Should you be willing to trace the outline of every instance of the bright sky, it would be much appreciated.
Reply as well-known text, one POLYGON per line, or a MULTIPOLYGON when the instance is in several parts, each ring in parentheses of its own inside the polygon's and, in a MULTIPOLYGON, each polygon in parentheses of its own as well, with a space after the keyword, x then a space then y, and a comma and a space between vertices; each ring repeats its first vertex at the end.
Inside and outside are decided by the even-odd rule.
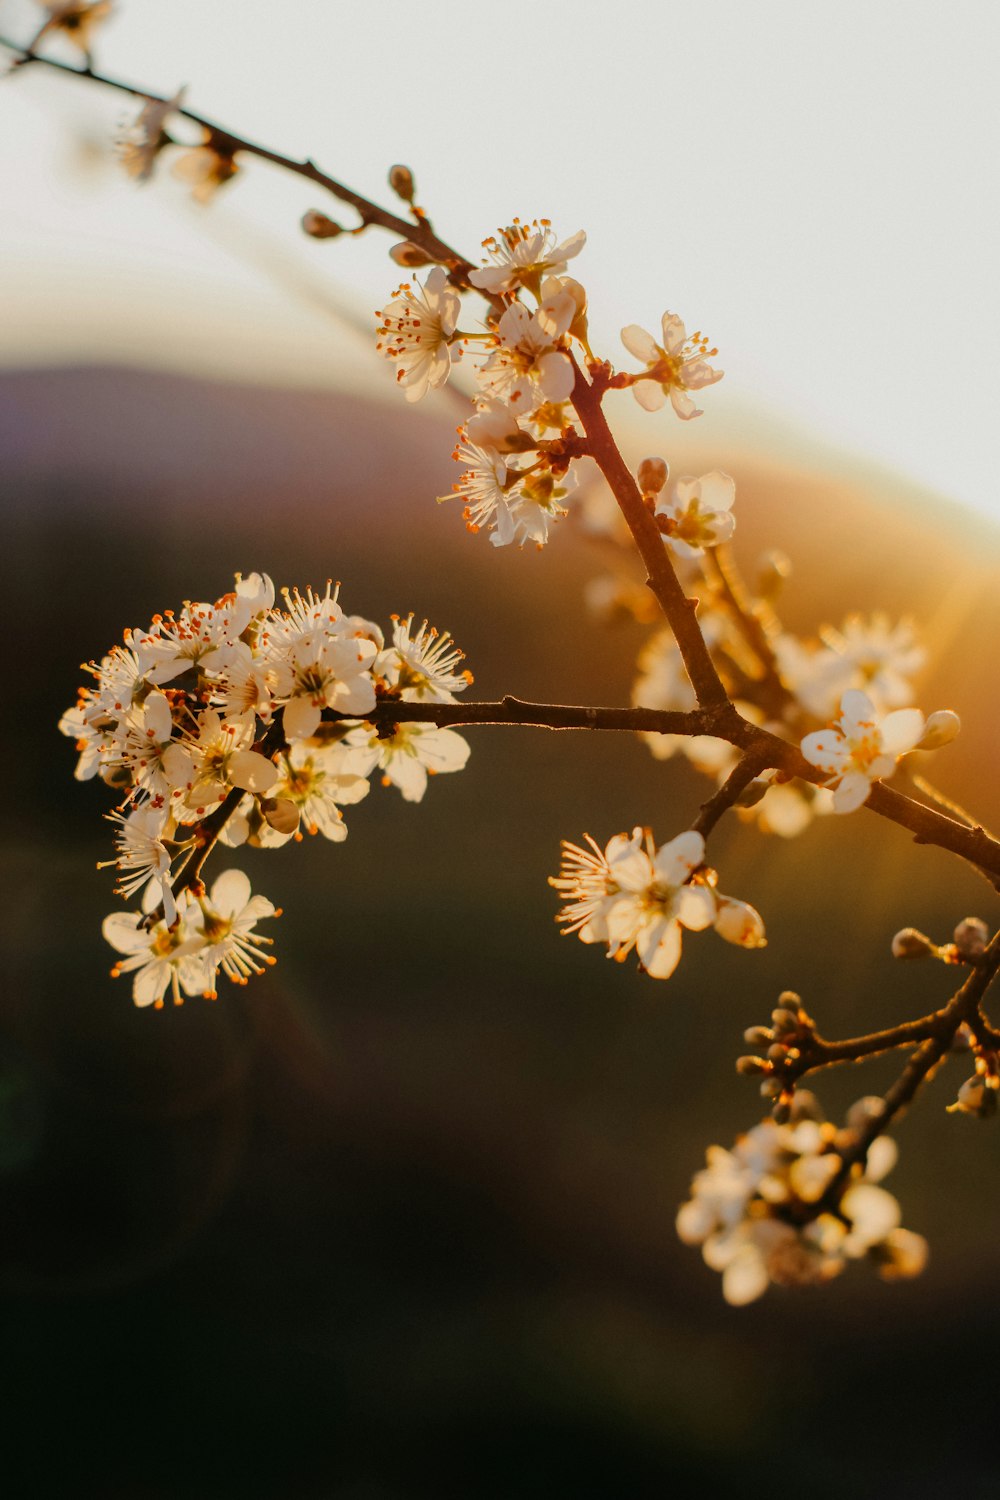
MULTIPOLYGON (((549 216, 563 234, 586 227, 590 243, 572 268, 589 289, 595 348, 619 359, 618 328, 633 321, 653 330, 668 306, 718 343, 727 380, 706 394, 701 436, 723 432, 726 416, 758 407, 1000 518, 994 435, 1000 403, 1000 255, 995 164, 1000 131, 1000 5, 985 0, 647 0, 507 0, 503 6, 369 0, 365 6, 320 0, 124 0, 98 43, 98 65, 164 91, 187 82, 189 106, 289 154, 310 155, 355 187, 386 201, 385 170, 396 159, 413 165, 423 201, 446 239, 467 251, 512 214, 549 216)), ((381 234, 316 245, 297 231, 298 216, 311 205, 338 210, 306 185, 256 163, 207 210, 197 209, 167 174, 141 191, 85 154, 80 138, 99 139, 134 114, 121 98, 35 70, 0 83, 0 326, 3 363, 122 358, 263 380, 387 382, 388 373, 318 308, 330 297, 365 319, 396 283, 381 234)), ((37 12, 30 0, 0 0, 0 30, 26 37, 37 12)))

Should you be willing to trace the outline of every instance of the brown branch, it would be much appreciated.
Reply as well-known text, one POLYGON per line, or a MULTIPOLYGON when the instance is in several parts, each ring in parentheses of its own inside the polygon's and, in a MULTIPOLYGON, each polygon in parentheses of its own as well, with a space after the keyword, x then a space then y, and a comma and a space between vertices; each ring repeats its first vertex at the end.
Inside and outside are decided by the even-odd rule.
POLYGON ((608 366, 596 366, 592 383, 588 381, 574 359, 576 377, 571 399, 588 439, 588 451, 601 470, 618 503, 648 573, 647 582, 671 626, 700 706, 705 709, 723 709, 738 719, 695 617, 698 601, 685 596, 659 530, 643 502, 639 489, 617 446, 600 403, 607 386, 608 366))
MULTIPOLYGON (((313 182, 359 213, 361 229, 375 225, 417 245, 433 260, 448 266, 454 283, 467 286, 469 273, 475 266, 434 233, 427 218, 405 219, 387 210, 323 171, 310 159, 296 160, 248 139, 188 108, 179 107, 172 111, 209 132, 210 142, 228 155, 243 151, 313 182)), ((37 64, 139 98, 167 104, 170 98, 95 70, 89 65, 81 68, 35 53, 0 35, 0 46, 19 54, 19 70, 37 64)))
MULTIPOLYGON (((418 703, 382 698, 372 713, 365 716, 365 722, 373 723, 381 730, 403 722, 428 722, 438 726, 513 725, 561 730, 577 729, 608 730, 687 735, 717 734, 717 715, 711 711, 682 712, 644 708, 598 707, 533 703, 509 695, 495 702, 418 703)), ((328 717, 350 719, 350 715, 332 715, 328 717)))
POLYGON ((690 827, 705 838, 714 828, 724 813, 734 806, 743 792, 766 766, 766 757, 748 750, 742 757, 725 782, 713 796, 703 803, 698 815, 690 827))
POLYGON ((721 544, 706 551, 706 566, 719 585, 723 599, 740 633, 759 663, 763 676, 754 686, 766 695, 765 708, 776 717, 781 717, 786 708, 798 702, 782 680, 769 635, 777 626, 772 614, 766 621, 751 604, 747 597, 728 544, 721 544))
POLYGON ((969 976, 947 1005, 933 1017, 930 1033, 910 1058, 900 1076, 884 1096, 883 1109, 868 1120, 858 1133, 856 1141, 842 1156, 842 1167, 830 1189, 831 1197, 847 1178, 855 1164, 863 1163, 873 1142, 905 1108, 951 1047, 953 1040, 961 1025, 967 1022, 974 1026, 983 996, 1000 968, 1000 931, 993 939, 969 976))

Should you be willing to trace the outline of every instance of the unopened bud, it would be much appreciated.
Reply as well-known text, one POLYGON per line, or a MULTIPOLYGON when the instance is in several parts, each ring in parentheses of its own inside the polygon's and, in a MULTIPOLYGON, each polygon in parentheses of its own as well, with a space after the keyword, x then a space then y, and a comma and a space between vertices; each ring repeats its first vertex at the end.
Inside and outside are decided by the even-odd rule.
POLYGON ((955 1103, 947 1108, 949 1113, 959 1112, 982 1118, 992 1116, 996 1112, 998 1100, 997 1089, 989 1087, 985 1077, 974 1075, 963 1083, 959 1090, 955 1103))
POLYGON ((758 566, 757 591, 764 600, 773 600, 779 594, 784 583, 791 574, 791 562, 787 555, 777 550, 771 550, 761 556, 758 566))
POLYGON ((815 1094, 805 1089, 797 1089, 791 1100, 791 1117, 793 1122, 807 1119, 822 1122, 824 1118, 823 1110, 815 1094))
POLYGON ((416 191, 413 173, 407 166, 400 164, 394 164, 390 169, 388 175, 388 182, 393 191, 405 202, 412 203, 416 191))
POLYGON ((783 1085, 780 1079, 773 1077, 768 1077, 763 1080, 760 1086, 760 1090, 761 1096, 767 1099, 773 1099, 779 1096, 783 1091, 783 1085))
POLYGON ((920 1235, 902 1228, 891 1230, 882 1243, 872 1248, 872 1252, 880 1263, 879 1274, 885 1280, 914 1277, 922 1272, 928 1260, 928 1246, 926 1240, 920 1235))
POLYGON ((767 945, 763 919, 753 906, 733 898, 721 897, 718 902, 716 919, 714 925, 715 931, 726 941, 745 948, 759 948, 767 945))
POLYGON ((783 1095, 774 1103, 771 1113, 772 1118, 777 1124, 782 1125, 789 1123, 792 1113, 792 1107, 790 1099, 783 1095))
POLYGON ((745 1055, 738 1058, 735 1065, 738 1073, 742 1076, 752 1076, 769 1071, 767 1064, 759 1057, 752 1055, 745 1055))
POLYGON ((924 959, 936 953, 936 945, 924 934, 911 926, 897 931, 892 940, 891 951, 895 958, 906 960, 924 959))
POLYGON ((404 268, 411 269, 422 267, 433 263, 431 257, 417 245, 408 241, 404 241, 392 246, 389 252, 390 258, 397 264, 404 268))
POLYGON ((982 956, 989 942, 989 930, 985 922, 980 919, 971 917, 965 919, 956 926, 953 936, 954 943, 960 955, 967 959, 976 959, 982 956))
POLYGON ((769 780, 762 778, 756 778, 747 785, 736 799, 736 807, 750 808, 758 804, 766 794, 772 784, 769 780))
POLYGON ((301 226, 305 233, 313 238, 324 239, 337 237, 344 232, 342 226, 318 210, 309 210, 302 217, 301 226))
POLYGON ((850 1106, 847 1112, 846 1119, 847 1128, 853 1132, 859 1132, 874 1120, 880 1118, 885 1110, 885 1104, 882 1096, 873 1095, 862 1097, 850 1106))
POLYGON ((961 725, 959 716, 951 710, 940 710, 931 714, 927 719, 924 731, 915 748, 922 750, 929 751, 938 749, 952 742, 960 731, 961 725))
POLYGON ((774 1064, 784 1064, 787 1058, 787 1048, 782 1044, 778 1042, 774 1042, 768 1048, 766 1054, 767 1060, 774 1064))
POLYGON ((744 1040, 749 1046, 767 1047, 774 1039, 774 1032, 768 1028, 761 1026, 753 1026, 746 1029, 744 1033, 744 1040))
POLYGON ((645 495, 658 494, 665 486, 669 473, 669 466, 664 459, 657 457, 651 457, 641 461, 637 473, 638 481, 641 492, 645 495))

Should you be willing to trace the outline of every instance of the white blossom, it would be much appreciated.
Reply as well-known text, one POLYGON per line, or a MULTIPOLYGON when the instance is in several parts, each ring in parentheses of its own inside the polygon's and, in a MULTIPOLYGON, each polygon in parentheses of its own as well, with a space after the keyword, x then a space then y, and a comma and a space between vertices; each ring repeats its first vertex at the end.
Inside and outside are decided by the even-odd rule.
POLYGON ((379 653, 372 667, 374 675, 382 680, 390 691, 405 701, 424 702, 455 702, 454 694, 467 688, 473 679, 468 669, 457 670, 465 655, 455 646, 449 632, 440 633, 425 621, 414 631, 412 613, 406 617, 393 616, 392 646, 379 653))
POLYGON ((587 235, 581 230, 562 243, 557 242, 549 220, 543 218, 525 225, 516 217, 511 225, 498 231, 500 238, 490 237, 482 242, 492 265, 484 264, 484 269, 472 271, 469 276, 471 284, 489 295, 511 295, 520 285, 539 294, 544 277, 565 270, 567 262, 582 251, 587 235))
POLYGON ((572 364, 568 354, 558 348, 551 334, 546 331, 537 313, 533 314, 522 303, 512 303, 500 318, 496 346, 478 372, 477 378, 487 396, 501 398, 517 416, 525 416, 545 402, 559 403, 568 399, 572 392, 575 378, 572 364))
POLYGON ((587 835, 587 848, 564 842, 560 875, 549 879, 566 903, 557 918, 567 934, 577 933, 585 943, 607 943, 609 957, 622 961, 634 950, 642 967, 655 979, 671 976, 680 958, 682 928, 698 931, 721 922, 720 934, 745 946, 763 946, 763 922, 751 906, 715 894, 706 871, 705 882, 691 879, 704 863, 704 838, 695 831, 684 832, 657 850, 649 830, 638 826, 630 836, 623 833, 611 839, 604 851, 587 835))
POLYGON ((678 480, 672 497, 661 496, 655 507, 655 513, 672 549, 683 557, 699 557, 706 549, 719 545, 730 538, 735 528, 735 520, 731 511, 735 496, 735 484, 730 476, 720 471, 713 471, 698 479, 686 476, 678 480))
POLYGON ((688 395, 688 391, 700 389, 721 379, 724 373, 712 367, 707 361, 719 351, 709 348, 707 340, 698 332, 688 338, 684 324, 676 314, 668 311, 662 317, 662 344, 658 344, 650 334, 637 325, 629 325, 621 331, 622 341, 629 352, 647 366, 646 376, 637 377, 631 388, 638 403, 649 411, 659 410, 668 396, 677 415, 686 420, 702 414, 688 395))
POLYGON ((415 722, 399 724, 392 735, 381 738, 375 729, 366 725, 350 731, 344 741, 346 745, 362 753, 357 765, 370 769, 381 768, 383 784, 396 786, 406 801, 419 802, 424 796, 429 775, 444 774, 461 770, 468 760, 470 748, 465 740, 454 731, 429 724, 415 722))
POLYGON ((731 1150, 709 1147, 706 1168, 694 1177, 691 1198, 677 1215, 677 1234, 686 1244, 699 1245, 709 1267, 722 1273, 722 1293, 729 1304, 739 1307, 759 1298, 770 1284, 797 1285, 821 1284, 840 1273, 849 1260, 870 1256, 885 1277, 918 1274, 927 1256, 923 1239, 899 1228, 900 1212, 896 1198, 875 1184, 896 1161, 894 1143, 878 1136, 869 1148, 866 1166, 845 1174, 842 1153, 854 1144, 855 1134, 816 1119, 800 1118, 787 1125, 767 1119, 739 1138, 731 1150))
POLYGON ((376 347, 380 354, 396 363, 396 378, 408 402, 414 402, 422 398, 430 387, 441 387, 448 379, 452 361, 451 343, 456 330, 461 304, 460 296, 448 280, 447 274, 441 266, 435 266, 429 272, 422 287, 418 280, 402 284, 393 295, 393 299, 376 315, 381 319, 376 347))
POLYGON ((200 941, 197 956, 207 975, 207 993, 214 998, 214 981, 220 969, 235 984, 245 984, 251 974, 263 974, 265 965, 273 965, 275 959, 259 950, 274 940, 256 934, 253 929, 259 920, 279 914, 266 897, 251 895, 250 882, 243 872, 231 868, 218 876, 207 896, 201 898, 193 912, 193 927, 200 941))
POLYGON ((924 729, 924 716, 916 709, 898 709, 880 720, 869 698, 862 692, 852 689, 843 695, 840 718, 830 728, 807 735, 801 742, 802 755, 828 777, 827 785, 833 790, 833 806, 836 813, 848 813, 858 808, 866 801, 875 780, 892 774, 899 759, 918 744, 924 729))

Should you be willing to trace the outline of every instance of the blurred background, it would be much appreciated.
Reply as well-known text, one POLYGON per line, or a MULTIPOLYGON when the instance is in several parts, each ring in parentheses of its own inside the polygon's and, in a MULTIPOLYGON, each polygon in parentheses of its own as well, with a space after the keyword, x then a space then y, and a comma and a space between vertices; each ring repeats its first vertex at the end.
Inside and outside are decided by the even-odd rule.
MULTIPOLYGON (((823 821, 794 844, 723 826, 712 843, 723 887, 761 908, 771 945, 750 955, 703 936, 666 986, 555 932, 558 841, 650 823, 662 841, 690 820, 707 784, 618 737, 471 728, 472 760, 414 807, 379 789, 347 815, 349 840, 239 856, 254 885, 282 906, 276 970, 215 1004, 136 1012, 99 933, 112 899, 104 787, 72 782, 73 748, 54 731, 88 660, 158 609, 221 593, 237 568, 301 586, 339 576, 347 609, 375 618, 410 610, 456 635, 481 695, 625 704, 643 629, 601 627, 580 602, 605 557, 570 521, 543 552, 496 551, 432 498, 449 488, 456 403, 445 394, 406 408, 371 350, 370 315, 398 279, 382 238, 312 244, 296 226, 318 195, 256 162, 205 211, 164 170, 142 191, 123 179, 107 144, 136 111, 88 86, 32 68, 0 84, 0 462, 5 496, 6 614, 17 728, 5 737, 4 970, 0 1048, 4 1468, 17 1495, 88 1487, 108 1497, 329 1496, 341 1500, 734 1492, 753 1497, 802 1481, 814 1496, 995 1492, 994 1458, 963 1398, 989 1410, 999 1284, 996 1127, 942 1114, 963 1075, 955 1062, 898 1130, 902 1161, 889 1182, 933 1256, 920 1281, 887 1288, 860 1266, 822 1292, 776 1292, 740 1312, 723 1306, 717 1277, 675 1239, 672 1219, 710 1140, 726 1144, 760 1114, 754 1087, 731 1070, 746 1025, 765 1020, 781 988, 797 989, 827 1035, 849 1035, 919 1013, 947 997, 948 971, 892 963, 891 934, 912 923, 944 941, 961 916, 994 918, 995 896, 957 861, 868 816, 823 821)), ((1000 821, 995 663, 1000 614, 995 466, 996 229, 981 177, 996 116, 990 6, 706 5, 557 5, 472 16, 461 6, 375 4, 345 20, 325 5, 123 0, 96 47, 99 65, 166 92, 188 81, 190 105, 275 148, 308 155, 376 198, 391 161, 410 161, 437 228, 467 251, 513 212, 591 234, 577 273, 590 290, 596 347, 614 357, 621 323, 656 324, 666 304, 712 333, 728 375, 687 428, 618 397, 615 412, 629 458, 662 451, 677 472, 722 467, 737 478, 737 551, 747 570, 774 544, 793 558, 783 614, 805 633, 856 608, 917 616, 930 649, 920 706, 957 708, 966 727, 932 774, 988 824, 1000 821)), ((893 1077, 892 1059, 833 1075, 819 1089, 830 1115, 893 1077)), ((27 37, 39 13, 27 0, 0 0, 0 34, 27 37)))

